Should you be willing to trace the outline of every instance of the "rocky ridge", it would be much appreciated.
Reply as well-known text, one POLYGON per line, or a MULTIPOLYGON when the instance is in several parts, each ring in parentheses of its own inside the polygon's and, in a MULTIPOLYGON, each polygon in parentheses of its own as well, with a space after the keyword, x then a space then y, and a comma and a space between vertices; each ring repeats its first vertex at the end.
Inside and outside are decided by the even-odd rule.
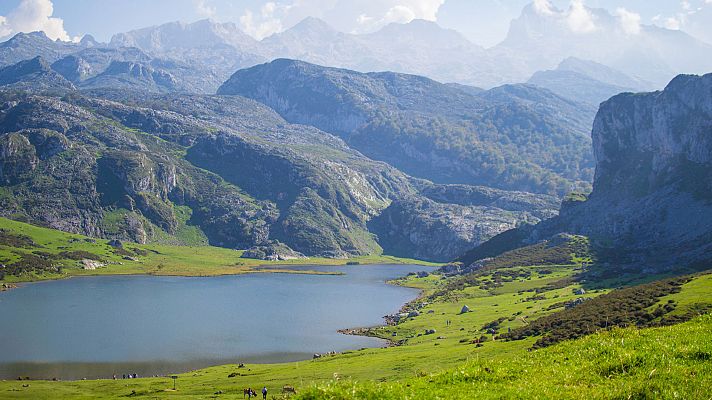
MULTIPOLYGON (((618 95, 603 103, 594 122, 593 145, 597 162, 593 190, 589 196, 573 195, 564 200, 559 216, 532 226, 503 233, 473 250, 470 254, 493 254, 542 240, 563 232, 589 236, 600 263, 610 266, 614 264, 622 269, 648 273, 681 269, 694 270, 708 265, 712 258, 712 123, 712 73, 703 76, 681 75, 672 80, 663 91, 640 94, 627 93, 618 95)), ((460 259, 471 262, 473 257, 467 254, 460 259)))

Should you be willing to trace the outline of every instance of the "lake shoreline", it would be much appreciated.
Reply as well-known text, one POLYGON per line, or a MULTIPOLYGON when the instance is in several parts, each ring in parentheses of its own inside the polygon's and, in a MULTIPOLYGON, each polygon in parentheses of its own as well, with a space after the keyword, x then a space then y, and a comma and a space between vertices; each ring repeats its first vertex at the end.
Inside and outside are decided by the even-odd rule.
POLYGON ((436 267, 442 264, 419 260, 404 259, 400 261, 397 257, 385 256, 385 259, 376 259, 349 265, 350 259, 304 259, 304 263, 272 264, 267 263, 248 266, 246 268, 227 272, 223 270, 213 271, 202 271, 198 273, 189 270, 164 272, 153 270, 131 270, 124 272, 113 270, 107 272, 101 268, 93 270, 84 270, 78 269, 70 273, 59 275, 24 276, 19 278, 8 280, 8 275, 0 285, 0 292, 15 289, 26 283, 61 280, 76 277, 111 276, 154 276, 177 277, 204 277, 233 276, 260 273, 273 274, 314 275, 341 275, 341 272, 325 272, 306 269, 294 269, 289 267, 337 267, 356 266, 389 265, 397 266, 402 265, 419 265, 425 267, 436 267), (325 262, 322 261, 330 261, 334 263, 325 262))
MULTIPOLYGON (((331 331, 343 335, 348 335, 368 337, 373 339, 377 339, 379 343, 374 343, 361 347, 356 347, 324 353, 314 352, 324 355, 333 354, 340 354, 347 352, 356 351, 362 349, 374 349, 391 347, 397 344, 388 338, 367 334, 367 330, 385 326, 384 317, 380 317, 381 323, 374 325, 370 325, 372 328, 341 328, 331 331)), ((280 353, 275 353, 268 357, 251 357, 248 362, 252 364, 271 365, 283 364, 285 362, 297 362, 308 361, 312 359, 312 353, 310 352, 296 358, 290 351, 284 354, 280 353)), ((345 272, 337 271, 291 270, 285 270, 277 266, 269 266, 266 270, 246 272, 238 274, 229 274, 232 275, 257 275, 264 273, 310 275, 345 275, 345 272)), ((181 368, 179 373, 189 373, 211 367, 218 367, 227 365, 231 365, 230 360, 224 360, 213 364, 209 362, 199 366, 196 366, 185 369, 181 368)), ((29 374, 30 380, 39 381, 49 381, 54 380, 52 375, 40 372, 40 377, 34 378, 32 373, 21 373, 17 375, 25 377, 29 374)), ((41 362, 37 365, 44 367, 42 370, 49 371, 64 363, 50 363, 43 366, 41 362)), ((138 276, 155 276, 152 274, 118 274, 111 276, 119 277, 138 276)), ((419 290, 411 299, 400 304, 401 308, 415 299, 419 298, 422 292, 419 290)), ((101 376, 88 377, 86 380, 94 380, 111 379, 111 375, 101 376)), ((390 266, 385 264, 361 264, 357 266, 351 265, 349 267, 363 267, 368 268, 373 265, 379 265, 383 267, 390 266)), ((380 280, 383 285, 395 286, 392 278, 380 280)), ((62 278, 62 280, 78 276, 82 277, 95 278, 99 276, 95 275, 93 276, 87 275, 73 275, 62 278)), ((71 378, 62 377, 62 380, 68 381, 83 380, 77 375, 71 378)), ((147 377, 153 377, 159 370, 157 369, 141 375, 147 377)), ((35 283, 52 282, 47 280, 42 281, 28 282, 26 283, 35 283)), ((180 275, 171 275, 169 276, 158 276, 161 277, 184 277, 180 275)), ((325 266, 304 265, 304 267, 323 267, 325 266)), ((6 379, 12 379, 13 375, 6 375, 6 379)), ((330 267, 340 267, 343 265, 336 265, 330 267)), ((24 364, 29 365, 34 364, 30 362, 24 364)), ((402 285, 414 289, 419 289, 410 287, 407 285, 402 285)), ((98 275, 109 277, 111 275, 98 275)), ((102 362, 95 365, 101 366, 102 362)), ((397 266, 396 263, 391 266, 397 266)), ((159 372, 158 376, 162 376, 159 372)))

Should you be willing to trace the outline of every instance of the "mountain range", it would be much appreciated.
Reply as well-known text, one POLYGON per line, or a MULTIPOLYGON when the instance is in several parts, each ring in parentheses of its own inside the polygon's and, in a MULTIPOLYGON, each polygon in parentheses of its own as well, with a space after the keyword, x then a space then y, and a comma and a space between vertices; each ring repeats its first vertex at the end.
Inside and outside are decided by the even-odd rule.
MULTIPOLYGON (((673 104, 678 113, 668 112, 672 123, 661 128, 687 125, 684 96, 704 97, 702 93, 677 89, 685 78, 678 78, 662 92, 635 94, 657 86, 677 69, 706 69, 708 45, 682 33, 642 26, 635 39, 625 41, 615 19, 601 10, 591 10, 600 28, 562 43, 561 10, 545 15, 529 5, 502 44, 486 50, 470 43, 458 33, 419 19, 407 24, 391 24, 375 33, 356 35, 333 31, 325 22, 310 17, 288 30, 256 42, 233 24, 208 21, 152 27, 115 35, 110 43, 99 43, 88 35, 77 44, 50 40, 42 33, 19 34, 0 45, 0 215, 77 233, 139 242, 212 245, 252 250, 249 254, 342 257, 384 253, 446 262, 514 227, 518 240, 536 240, 537 231, 552 235, 563 231, 606 237, 618 237, 619 220, 602 218, 606 202, 596 203, 606 179, 604 160, 612 157, 602 144, 622 126, 635 133, 625 137, 637 166, 628 166, 631 176, 663 166, 700 172, 697 163, 667 164, 649 150, 636 154, 639 127, 652 126, 661 122, 627 110, 652 108, 641 99, 660 99, 660 108, 673 104), (613 115, 610 104, 624 111, 603 130, 606 113, 613 115), (598 209, 572 218, 572 209, 598 209), (586 207, 569 200, 585 198, 593 187, 586 207), (679 46, 681 55, 674 60, 666 53, 679 46), (595 222, 607 221, 615 236, 595 222), (642 60, 620 55, 646 53, 642 60), (607 48, 595 48, 592 43, 607 43, 607 48), (653 69, 637 68, 641 60, 653 69)), ((642 211, 629 211, 628 232, 650 220, 642 211)), ((612 177, 610 190, 640 186, 624 176, 612 177)), ((669 154, 679 153, 674 137, 655 142, 669 154)), ((649 207, 623 199, 618 218, 625 219, 629 209, 649 207)), ((704 151, 704 138, 693 136, 684 146, 704 151)), ((665 205, 662 197, 648 198, 665 205)))
POLYGON ((496 234, 523 223, 533 223, 555 214, 558 202, 555 197, 465 185, 445 185, 412 178, 385 163, 372 160, 349 148, 341 139, 312 127, 290 124, 266 106, 240 96, 150 94, 122 89, 98 89, 66 92, 61 97, 4 91, 0 113, 0 180, 2 184, 2 215, 72 232, 136 241, 188 244, 208 243, 233 248, 285 249, 284 245, 304 254, 338 257, 381 252, 400 253, 416 248, 415 254, 424 259, 447 260, 496 234))
POLYGON ((588 131, 596 110, 558 96, 547 90, 525 85, 507 85, 475 94, 419 76, 394 73, 360 73, 343 69, 329 68, 294 60, 280 59, 270 63, 238 71, 219 88, 218 94, 227 95, 237 94, 257 100, 274 109, 290 122, 312 125, 341 137, 352 147, 373 159, 385 161, 411 175, 441 183, 486 185, 491 187, 561 195, 576 188, 585 188, 592 177, 593 162, 588 131))
MULTIPOLYGON (((0 45, 0 66, 5 66, 40 55, 51 64, 73 54, 76 58, 62 61, 67 78, 75 84, 103 72, 112 61, 140 62, 148 67, 173 75, 177 82, 173 91, 212 93, 236 70, 280 58, 296 59, 320 65, 345 68, 361 72, 388 71, 421 75, 443 82, 454 82, 477 87, 490 88, 504 84, 526 82, 535 72, 555 69, 558 64, 571 57, 598 63, 629 77, 626 81, 617 81, 615 87, 650 90, 661 88, 678 73, 704 73, 712 68, 712 62, 705 55, 711 52, 712 46, 682 32, 642 24, 634 33, 623 29, 619 19, 602 9, 586 9, 596 23, 589 30, 572 32, 564 11, 554 9, 546 13, 529 4, 517 19, 513 20, 506 38, 496 46, 486 49, 472 43, 458 32, 442 28, 432 21, 417 20, 404 24, 392 23, 373 33, 357 34, 339 32, 320 20, 310 16, 289 29, 258 41, 241 31, 235 24, 203 20, 192 23, 174 22, 113 35, 109 43, 99 43, 88 35, 79 43, 52 41, 40 33, 20 34, 0 45), (78 64, 74 71, 65 70, 73 64, 78 64)), ((610 73, 588 68, 586 76, 606 84, 610 73)))

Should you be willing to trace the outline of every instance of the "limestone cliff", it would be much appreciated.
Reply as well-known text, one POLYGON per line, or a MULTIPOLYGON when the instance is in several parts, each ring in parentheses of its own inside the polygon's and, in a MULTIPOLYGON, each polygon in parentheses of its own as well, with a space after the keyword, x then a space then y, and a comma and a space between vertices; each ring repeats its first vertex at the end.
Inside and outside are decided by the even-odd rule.
MULTIPOLYGON (((685 268, 694 269, 712 264, 712 73, 704 76, 677 76, 663 91, 640 94, 620 94, 602 104, 595 119, 592 134, 594 152, 597 161, 593 191, 589 196, 571 196, 563 202, 559 216, 531 227, 500 235, 494 242, 501 243, 505 237, 514 238, 502 250, 548 238, 558 233, 567 232, 589 236, 604 265, 641 272, 655 272, 685 268)), ((493 246, 482 245, 460 259, 468 263, 483 255, 482 249, 493 246)))

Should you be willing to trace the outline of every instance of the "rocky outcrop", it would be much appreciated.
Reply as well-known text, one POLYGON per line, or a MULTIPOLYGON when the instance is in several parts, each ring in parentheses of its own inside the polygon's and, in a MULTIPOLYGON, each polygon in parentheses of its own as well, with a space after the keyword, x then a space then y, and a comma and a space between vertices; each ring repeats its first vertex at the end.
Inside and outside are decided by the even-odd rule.
POLYGON ((534 226, 504 233, 479 247, 498 251, 472 251, 489 256, 525 244, 548 238, 563 231, 588 236, 595 254, 602 266, 628 269, 637 272, 657 272, 671 270, 707 268, 712 261, 712 74, 701 76, 680 75, 662 91, 642 94, 620 94, 602 104, 593 126, 593 143, 597 164, 593 190, 589 196, 570 196, 563 202, 559 216, 534 226))
POLYGON ((0 87, 13 90, 52 91, 58 91, 62 92, 76 90, 75 86, 58 73, 51 69, 50 65, 41 57, 39 56, 31 59, 22 61, 16 64, 10 65, 0 69, 0 87))
POLYGON ((684 266, 696 262, 712 261, 712 74, 701 76, 678 76, 663 91, 641 95, 625 94, 617 96, 602 104, 593 127, 593 141, 597 164, 593 191, 586 202, 573 202, 562 208, 560 217, 556 222, 570 231, 609 241, 630 251, 629 261, 640 265, 684 266))
POLYGON ((546 218, 556 215, 556 201, 531 195, 532 199, 509 202, 505 199, 511 192, 497 191, 501 197, 486 200, 480 196, 465 193, 481 193, 484 189, 455 185, 453 197, 446 196, 447 190, 424 191, 425 195, 438 200, 420 197, 411 197, 395 201, 378 216, 369 223, 370 230, 378 235, 379 241, 388 253, 401 256, 447 261, 471 248, 473 244, 477 245, 486 241, 500 233, 524 224, 534 224, 546 218))
POLYGON ((178 85, 177 80, 169 72, 146 65, 138 62, 124 61, 112 61, 110 65, 102 72, 96 76, 86 80, 81 86, 84 88, 101 88, 105 87, 119 89, 129 89, 146 91, 159 93, 174 91, 178 85))
POLYGON ((306 258, 303 254, 295 251, 283 244, 275 241, 265 245, 253 247, 244 251, 241 257, 246 258, 275 261, 282 261, 306 258))
POLYGON ((6 184, 12 184, 20 182, 25 176, 36 168, 38 161, 35 149, 29 141, 27 137, 18 133, 12 133, 0 137, 0 180, 6 184))

